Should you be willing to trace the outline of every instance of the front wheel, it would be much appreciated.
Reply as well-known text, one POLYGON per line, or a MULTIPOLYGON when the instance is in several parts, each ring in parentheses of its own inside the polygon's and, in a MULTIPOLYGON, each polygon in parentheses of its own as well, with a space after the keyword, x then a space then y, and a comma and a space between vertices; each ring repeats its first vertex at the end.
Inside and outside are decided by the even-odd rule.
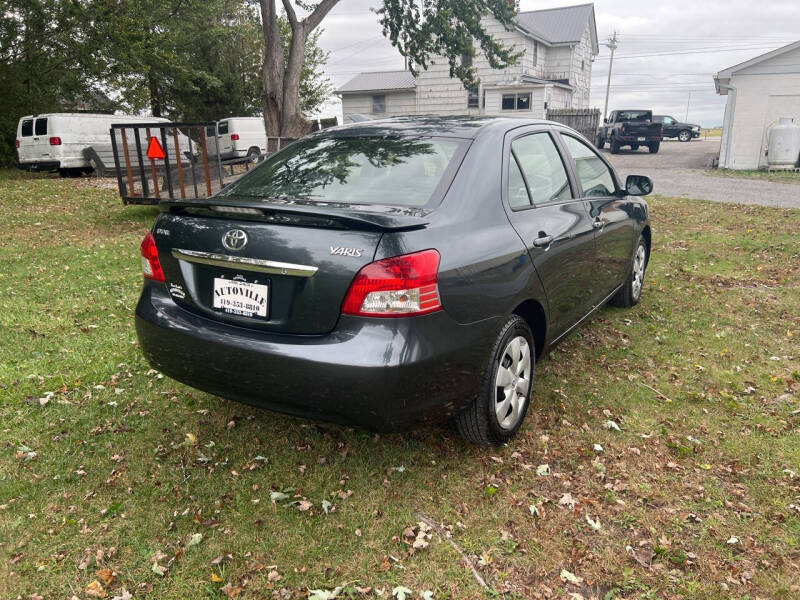
POLYGON ((620 152, 621 144, 617 141, 612 138, 612 139, 610 143, 610 150, 612 154, 617 154, 620 152))
POLYGON ((629 274, 624 284, 612 298, 609 302, 611 305, 624 308, 628 308, 637 304, 640 299, 642 291, 647 263, 647 244, 643 236, 640 235, 629 274))
POLYGON ((533 387, 535 370, 535 347, 531 331, 526 321, 518 315, 511 315, 502 328, 494 344, 478 395, 473 400, 455 419, 456 426, 461 436, 468 441, 485 446, 499 446, 509 441, 518 431, 527 412, 533 387))
POLYGON ((596 146, 599 149, 603 149, 605 145, 605 139, 602 135, 598 135, 597 139, 596 146))
POLYGON ((687 130, 683 130, 679 132, 678 136, 678 140, 682 142, 688 142, 692 140, 692 135, 691 131, 687 130))

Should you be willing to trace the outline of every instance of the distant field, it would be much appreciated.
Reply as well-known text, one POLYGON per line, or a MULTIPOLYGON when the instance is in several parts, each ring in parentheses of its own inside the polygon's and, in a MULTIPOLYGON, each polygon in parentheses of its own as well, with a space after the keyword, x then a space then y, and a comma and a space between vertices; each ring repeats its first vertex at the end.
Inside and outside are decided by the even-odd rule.
POLYGON ((734 178, 758 179, 782 183, 800 184, 800 173, 796 172, 782 171, 746 170, 718 169, 705 170, 705 174, 712 176, 734 178))
POLYGON ((141 284, 138 244, 155 216, 154 208, 123 207, 114 192, 89 179, 69 180, 0 172, 0 598, 150 598, 162 600, 253 598, 514 599, 798 599, 800 583, 800 211, 656 197, 650 200, 654 247, 641 303, 629 311, 605 307, 538 364, 534 403, 518 438, 506 447, 488 450, 463 443, 446 425, 390 436, 282 416, 197 392, 152 370, 140 356, 133 327, 133 311, 141 284))
POLYGON ((722 133, 722 127, 718 127, 716 128, 701 128, 701 138, 710 137, 712 138, 717 137, 721 137, 722 133))

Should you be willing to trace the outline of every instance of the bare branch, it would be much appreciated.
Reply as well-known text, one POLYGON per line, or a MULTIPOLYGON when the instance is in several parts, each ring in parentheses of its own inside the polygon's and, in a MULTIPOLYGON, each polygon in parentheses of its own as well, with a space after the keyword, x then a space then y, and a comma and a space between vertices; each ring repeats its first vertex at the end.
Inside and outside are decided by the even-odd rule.
MULTIPOLYGON (((303 22, 309 32, 316 28, 335 5, 338 4, 339 0, 322 0, 312 13, 305 18, 303 22)), ((285 5, 289 0, 284 0, 285 5)))
POLYGON ((297 27, 298 21, 296 13, 292 5, 291 0, 282 0, 283 5, 293 31, 297 27))

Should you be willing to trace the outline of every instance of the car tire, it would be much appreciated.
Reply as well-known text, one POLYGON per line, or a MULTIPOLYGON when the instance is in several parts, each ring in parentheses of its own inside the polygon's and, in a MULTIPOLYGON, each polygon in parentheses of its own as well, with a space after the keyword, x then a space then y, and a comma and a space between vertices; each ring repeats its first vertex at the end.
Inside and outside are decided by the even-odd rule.
POLYGON ((652 142, 648 144, 649 153, 656 154, 659 152, 660 146, 660 142, 652 142))
POLYGON ((256 163, 260 160, 261 154, 259 149, 255 147, 251 147, 248 151, 246 157, 249 163, 256 163))
POLYGON ((633 258, 630 271, 623 285, 609 301, 612 306, 624 308, 629 308, 637 304, 641 297, 646 269, 648 261, 647 243, 643 236, 640 235, 633 258))
POLYGON ((692 132, 688 130, 682 130, 678 133, 677 139, 681 142, 690 142, 692 139, 692 132))
POLYGON ((610 150, 612 154, 617 154, 620 152, 621 144, 617 141, 612 138, 612 139, 610 143, 610 150))
POLYGON ((605 139, 602 135, 598 135, 597 139, 596 146, 599 149, 603 149, 605 145, 605 139))
POLYGON ((536 351, 532 333, 526 321, 518 315, 511 315, 500 331, 492 348, 488 364, 484 372, 479 393, 467 407, 455 417, 456 428, 462 437, 469 442, 486 446, 499 446, 509 441, 516 434, 523 422, 529 405, 535 379, 535 369, 536 351), (507 378, 507 385, 502 385, 507 378))

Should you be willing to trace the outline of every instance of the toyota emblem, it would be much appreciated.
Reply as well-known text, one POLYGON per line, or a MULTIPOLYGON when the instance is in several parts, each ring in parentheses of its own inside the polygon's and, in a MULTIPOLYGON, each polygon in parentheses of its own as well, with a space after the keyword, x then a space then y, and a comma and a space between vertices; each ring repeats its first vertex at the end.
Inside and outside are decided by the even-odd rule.
POLYGON ((232 229, 225 233, 222 238, 222 244, 224 248, 230 251, 238 251, 245 247, 248 241, 248 237, 245 231, 238 229, 232 229))

